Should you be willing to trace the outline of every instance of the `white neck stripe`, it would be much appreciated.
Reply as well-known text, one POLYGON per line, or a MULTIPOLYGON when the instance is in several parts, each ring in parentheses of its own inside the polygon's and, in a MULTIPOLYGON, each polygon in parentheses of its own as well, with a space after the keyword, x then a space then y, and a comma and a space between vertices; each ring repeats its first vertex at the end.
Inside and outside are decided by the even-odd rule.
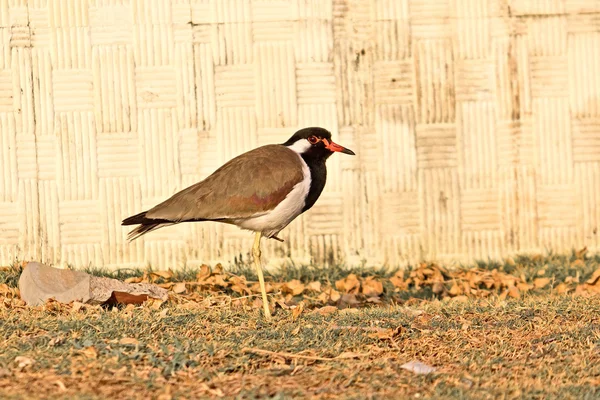
POLYGON ((302 154, 312 147, 311 143, 307 141, 309 140, 304 139, 300 139, 293 143, 292 145, 286 146, 295 152, 299 154, 302 154))

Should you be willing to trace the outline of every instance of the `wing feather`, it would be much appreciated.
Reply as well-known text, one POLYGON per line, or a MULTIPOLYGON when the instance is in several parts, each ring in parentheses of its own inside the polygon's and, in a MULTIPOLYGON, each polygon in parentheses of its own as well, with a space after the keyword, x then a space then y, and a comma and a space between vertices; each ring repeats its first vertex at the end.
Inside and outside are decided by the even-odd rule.
POLYGON ((181 191, 146 212, 143 216, 151 220, 178 222, 205 220, 228 220, 255 216, 273 209, 290 193, 294 186, 304 179, 300 157, 293 151, 282 145, 267 145, 245 153, 229 161, 204 180, 181 191))

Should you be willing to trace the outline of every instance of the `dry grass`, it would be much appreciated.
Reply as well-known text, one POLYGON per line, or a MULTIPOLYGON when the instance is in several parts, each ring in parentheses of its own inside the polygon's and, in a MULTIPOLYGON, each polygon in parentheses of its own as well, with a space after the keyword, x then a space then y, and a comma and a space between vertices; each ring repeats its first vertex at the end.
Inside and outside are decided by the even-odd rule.
MULTIPOLYGON (((412 396, 423 398, 598 398, 600 394, 600 299, 595 290, 594 272, 600 268, 600 258, 575 253, 569 256, 520 258, 495 265, 483 264, 451 273, 436 265, 424 265, 404 274, 379 271, 375 280, 382 283, 382 292, 377 295, 368 270, 304 269, 307 279, 292 269, 271 277, 276 308, 274 323, 266 323, 261 317, 253 295, 252 273, 247 274, 248 295, 233 283, 246 272, 240 269, 235 275, 213 270, 181 294, 172 293, 171 300, 163 304, 149 302, 142 307, 108 308, 50 303, 36 309, 22 306, 15 289, 18 266, 0 271, 0 398, 181 398, 226 397, 230 398, 297 397, 324 398, 384 398, 412 396), (434 374, 417 375, 400 367, 405 363, 416 359, 438 369, 434 374), (298 295, 285 292, 294 278, 306 288, 298 295), (335 287, 340 299, 318 300, 320 294, 335 287), (480 276, 475 289, 466 289, 464 283, 473 282, 472 275, 480 276), (320 291, 308 289, 309 282, 321 282, 320 291), (218 285, 221 274, 229 285, 218 285), (356 287, 350 274, 354 273, 360 287, 356 287)), ((193 281, 199 271, 160 276, 146 272, 145 276, 174 289, 173 281, 193 281)), ((143 272, 134 271, 128 276, 141 277, 143 272)))

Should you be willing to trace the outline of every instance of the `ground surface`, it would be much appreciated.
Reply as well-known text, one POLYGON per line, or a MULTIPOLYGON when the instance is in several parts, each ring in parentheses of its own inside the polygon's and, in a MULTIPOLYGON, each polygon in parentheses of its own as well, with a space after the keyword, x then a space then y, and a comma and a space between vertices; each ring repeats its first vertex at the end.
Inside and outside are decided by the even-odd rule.
POLYGON ((164 303, 148 302, 142 306, 113 308, 49 302, 44 307, 28 308, 19 300, 16 288, 20 265, 0 270, 0 398, 160 398, 337 398, 528 398, 600 398, 600 257, 586 257, 583 251, 571 255, 509 259, 502 265, 485 264, 449 271, 440 266, 424 264, 406 272, 307 268, 285 270, 270 277, 275 322, 266 323, 260 315, 253 274, 242 269, 229 273, 216 268, 176 273, 160 272, 120 271, 120 278, 154 281, 172 290, 171 299, 164 303), (401 366, 415 360, 435 368, 431 374, 418 374, 401 366))

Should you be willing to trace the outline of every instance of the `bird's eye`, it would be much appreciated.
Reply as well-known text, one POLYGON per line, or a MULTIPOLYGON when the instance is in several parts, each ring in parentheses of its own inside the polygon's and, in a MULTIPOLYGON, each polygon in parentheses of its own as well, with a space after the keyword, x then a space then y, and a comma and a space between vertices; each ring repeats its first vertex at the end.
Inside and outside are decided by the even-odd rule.
POLYGON ((311 144, 315 144, 318 143, 319 140, 318 139, 316 136, 310 136, 308 139, 308 140, 311 144))

